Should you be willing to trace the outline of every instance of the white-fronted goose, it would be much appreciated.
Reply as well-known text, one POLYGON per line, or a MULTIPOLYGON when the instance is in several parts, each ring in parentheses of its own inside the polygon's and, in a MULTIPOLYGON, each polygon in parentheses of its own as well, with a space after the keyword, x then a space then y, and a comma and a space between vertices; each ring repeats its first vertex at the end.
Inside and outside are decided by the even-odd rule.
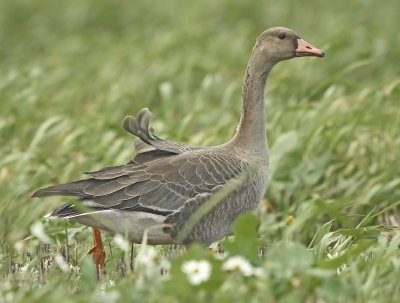
POLYGON ((34 192, 33 197, 42 197, 55 195, 76 197, 80 202, 75 205, 67 204, 53 211, 52 216, 69 219, 93 227, 95 246, 91 251, 96 257, 98 265, 104 261, 104 254, 101 244, 99 229, 112 234, 120 233, 127 236, 131 241, 138 243, 142 242, 144 231, 148 230, 147 241, 151 244, 188 243, 195 241, 207 245, 231 233, 231 225, 240 214, 254 210, 264 195, 268 178, 268 154, 266 136, 264 106, 264 90, 267 78, 274 65, 280 61, 296 57, 309 56, 324 57, 324 52, 307 43, 291 30, 283 27, 276 27, 264 31, 258 38, 252 52, 243 81, 243 97, 241 118, 235 135, 230 141, 222 145, 213 147, 198 147, 157 138, 149 124, 151 114, 148 109, 143 109, 134 117, 126 117, 122 126, 130 133, 138 137, 135 145, 138 154, 128 163, 120 166, 108 167, 88 174, 91 178, 49 187, 34 192), (189 220, 208 200, 212 205, 194 220, 189 220), (186 223, 192 221, 192 226, 185 233, 181 232, 186 223))

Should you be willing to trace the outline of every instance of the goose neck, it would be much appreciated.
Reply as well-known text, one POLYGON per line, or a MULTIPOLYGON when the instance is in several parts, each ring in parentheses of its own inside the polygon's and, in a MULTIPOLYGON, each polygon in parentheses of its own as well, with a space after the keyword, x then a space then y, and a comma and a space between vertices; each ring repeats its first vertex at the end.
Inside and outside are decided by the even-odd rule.
POLYGON ((247 149, 266 149, 266 135, 265 112, 265 107, 264 94, 267 78, 274 64, 269 62, 268 58, 260 56, 255 47, 249 62, 243 81, 242 98, 242 109, 240 121, 234 138, 235 144, 246 148, 247 149))

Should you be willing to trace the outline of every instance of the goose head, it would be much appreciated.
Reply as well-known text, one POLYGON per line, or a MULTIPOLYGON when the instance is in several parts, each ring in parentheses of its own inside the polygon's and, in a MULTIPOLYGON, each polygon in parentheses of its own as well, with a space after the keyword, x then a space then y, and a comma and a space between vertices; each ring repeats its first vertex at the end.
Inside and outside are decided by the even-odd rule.
POLYGON ((300 38, 293 30, 282 27, 274 27, 263 32, 258 38, 254 51, 257 52, 256 56, 263 57, 266 63, 274 64, 281 61, 297 57, 309 56, 320 57, 324 57, 326 53, 300 38))

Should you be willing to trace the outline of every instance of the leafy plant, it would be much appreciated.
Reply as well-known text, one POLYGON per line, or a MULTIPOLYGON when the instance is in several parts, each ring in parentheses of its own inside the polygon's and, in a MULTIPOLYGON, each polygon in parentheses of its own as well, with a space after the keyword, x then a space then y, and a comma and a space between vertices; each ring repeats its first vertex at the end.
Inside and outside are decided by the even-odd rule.
POLYGON ((398 51, 400 47, 398 35, 398 1, 330 1, 328 7, 324 1, 165 1, 113 1, 99 0, 43 1, 2 0, 0 7, 0 302, 265 302, 397 302, 400 294, 399 235, 400 174, 399 161, 400 140, 398 51), (302 37, 328 52, 324 60, 302 59, 283 63, 275 68, 267 85, 267 134, 270 147, 271 177, 267 193, 255 215, 245 215, 235 225, 234 236, 224 240, 211 250, 194 245, 189 247, 132 245, 121 237, 105 237, 107 260, 102 280, 97 282, 92 260, 86 253, 91 245, 90 232, 86 227, 62 221, 44 220, 43 215, 66 201, 55 197, 41 201, 30 199, 31 193, 42 186, 81 178, 81 172, 126 162, 133 156, 132 138, 123 132, 120 123, 125 115, 134 114, 142 107, 149 107, 154 115, 155 129, 160 136, 193 144, 214 145, 224 142, 232 135, 240 114, 241 80, 254 40, 263 29, 276 25, 285 25, 295 29, 302 37), (202 271, 193 279, 193 272, 202 271))

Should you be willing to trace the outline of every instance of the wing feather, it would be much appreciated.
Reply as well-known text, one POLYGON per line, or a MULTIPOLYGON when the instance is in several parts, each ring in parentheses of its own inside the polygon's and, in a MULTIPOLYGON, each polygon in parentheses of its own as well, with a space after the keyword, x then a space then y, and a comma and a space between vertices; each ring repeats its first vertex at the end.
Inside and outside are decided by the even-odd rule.
POLYGON ((40 190, 33 194, 38 197, 56 195, 64 195, 73 196, 83 200, 92 200, 101 208, 133 210, 140 210, 159 213, 168 213, 177 211, 183 206, 185 202, 199 195, 210 193, 216 188, 223 185, 228 181, 241 173, 247 165, 242 159, 229 153, 226 149, 198 147, 161 139, 154 134, 154 129, 150 127, 151 113, 147 109, 143 109, 134 117, 126 117, 123 123, 125 130, 139 137, 135 143, 138 153, 128 164, 111 167, 106 167, 96 171, 88 172, 89 179, 53 186, 40 190))

